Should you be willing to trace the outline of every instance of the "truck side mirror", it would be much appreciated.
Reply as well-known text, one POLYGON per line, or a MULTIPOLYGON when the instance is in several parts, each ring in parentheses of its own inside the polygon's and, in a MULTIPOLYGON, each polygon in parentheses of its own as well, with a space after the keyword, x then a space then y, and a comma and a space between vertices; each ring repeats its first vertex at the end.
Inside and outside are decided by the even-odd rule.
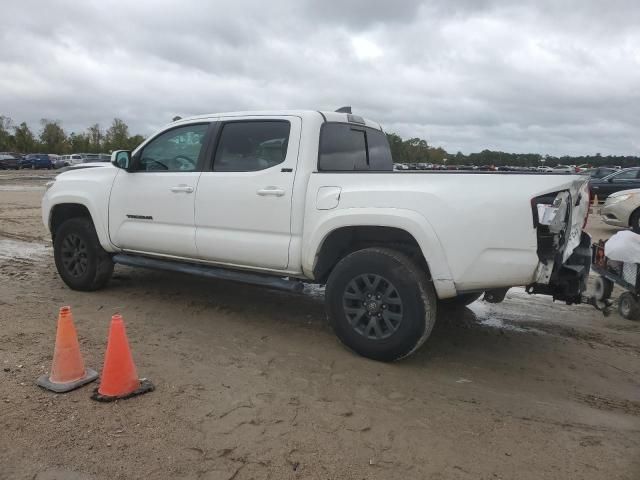
POLYGON ((131 152, 126 150, 117 150, 112 153, 111 158, 111 162, 115 167, 123 169, 129 171, 132 163, 131 160, 131 152))

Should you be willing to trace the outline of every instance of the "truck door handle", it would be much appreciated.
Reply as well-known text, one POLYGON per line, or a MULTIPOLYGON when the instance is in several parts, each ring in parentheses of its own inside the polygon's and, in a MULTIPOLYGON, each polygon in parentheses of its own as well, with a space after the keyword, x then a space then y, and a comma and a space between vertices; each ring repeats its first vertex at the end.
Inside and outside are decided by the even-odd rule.
POLYGON ((171 187, 170 186, 170 191, 174 193, 193 193, 194 189, 193 187, 186 185, 179 185, 171 187))
POLYGON ((278 187, 273 186, 269 186, 264 188, 260 189, 255 193, 260 196, 275 196, 280 197, 285 195, 285 191, 282 189, 278 187))

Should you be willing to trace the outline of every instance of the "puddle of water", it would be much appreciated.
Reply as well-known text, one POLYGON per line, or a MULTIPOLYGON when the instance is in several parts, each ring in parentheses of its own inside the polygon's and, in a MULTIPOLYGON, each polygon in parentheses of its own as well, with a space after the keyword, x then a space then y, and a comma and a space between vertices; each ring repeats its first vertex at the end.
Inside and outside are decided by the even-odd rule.
POLYGON ((506 322, 495 316, 491 306, 485 302, 479 300, 473 303, 468 306, 474 313, 478 321, 481 325, 493 328, 522 333, 529 333, 546 334, 542 330, 520 327, 516 325, 506 322))
POLYGON ((6 192, 13 191, 42 191, 46 190, 44 186, 38 186, 16 185, 0 185, 0 191, 8 191, 6 192))
POLYGON ((31 259, 35 257, 45 256, 48 252, 46 245, 38 243, 9 239, 0 239, 0 259, 8 260, 15 259, 31 259))
POLYGON ((304 287, 303 294, 310 296, 310 297, 323 299, 325 295, 325 287, 315 284, 305 284, 304 287))

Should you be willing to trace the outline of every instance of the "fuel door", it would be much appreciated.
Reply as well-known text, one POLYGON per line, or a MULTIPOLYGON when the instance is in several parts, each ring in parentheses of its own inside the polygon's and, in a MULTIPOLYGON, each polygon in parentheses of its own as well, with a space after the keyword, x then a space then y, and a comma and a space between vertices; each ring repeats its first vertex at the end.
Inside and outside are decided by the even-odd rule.
POLYGON ((333 186, 323 186, 318 189, 316 201, 316 208, 319 210, 328 210, 333 209, 337 207, 339 203, 341 191, 341 187, 333 186))

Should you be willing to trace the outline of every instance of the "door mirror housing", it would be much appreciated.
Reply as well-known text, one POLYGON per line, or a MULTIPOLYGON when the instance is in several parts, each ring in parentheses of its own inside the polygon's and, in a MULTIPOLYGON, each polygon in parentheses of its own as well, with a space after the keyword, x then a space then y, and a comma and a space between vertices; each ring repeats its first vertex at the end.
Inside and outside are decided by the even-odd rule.
POLYGON ((123 169, 129 172, 132 165, 131 156, 131 151, 123 150, 117 150, 112 153, 111 158, 111 162, 115 167, 123 169))

